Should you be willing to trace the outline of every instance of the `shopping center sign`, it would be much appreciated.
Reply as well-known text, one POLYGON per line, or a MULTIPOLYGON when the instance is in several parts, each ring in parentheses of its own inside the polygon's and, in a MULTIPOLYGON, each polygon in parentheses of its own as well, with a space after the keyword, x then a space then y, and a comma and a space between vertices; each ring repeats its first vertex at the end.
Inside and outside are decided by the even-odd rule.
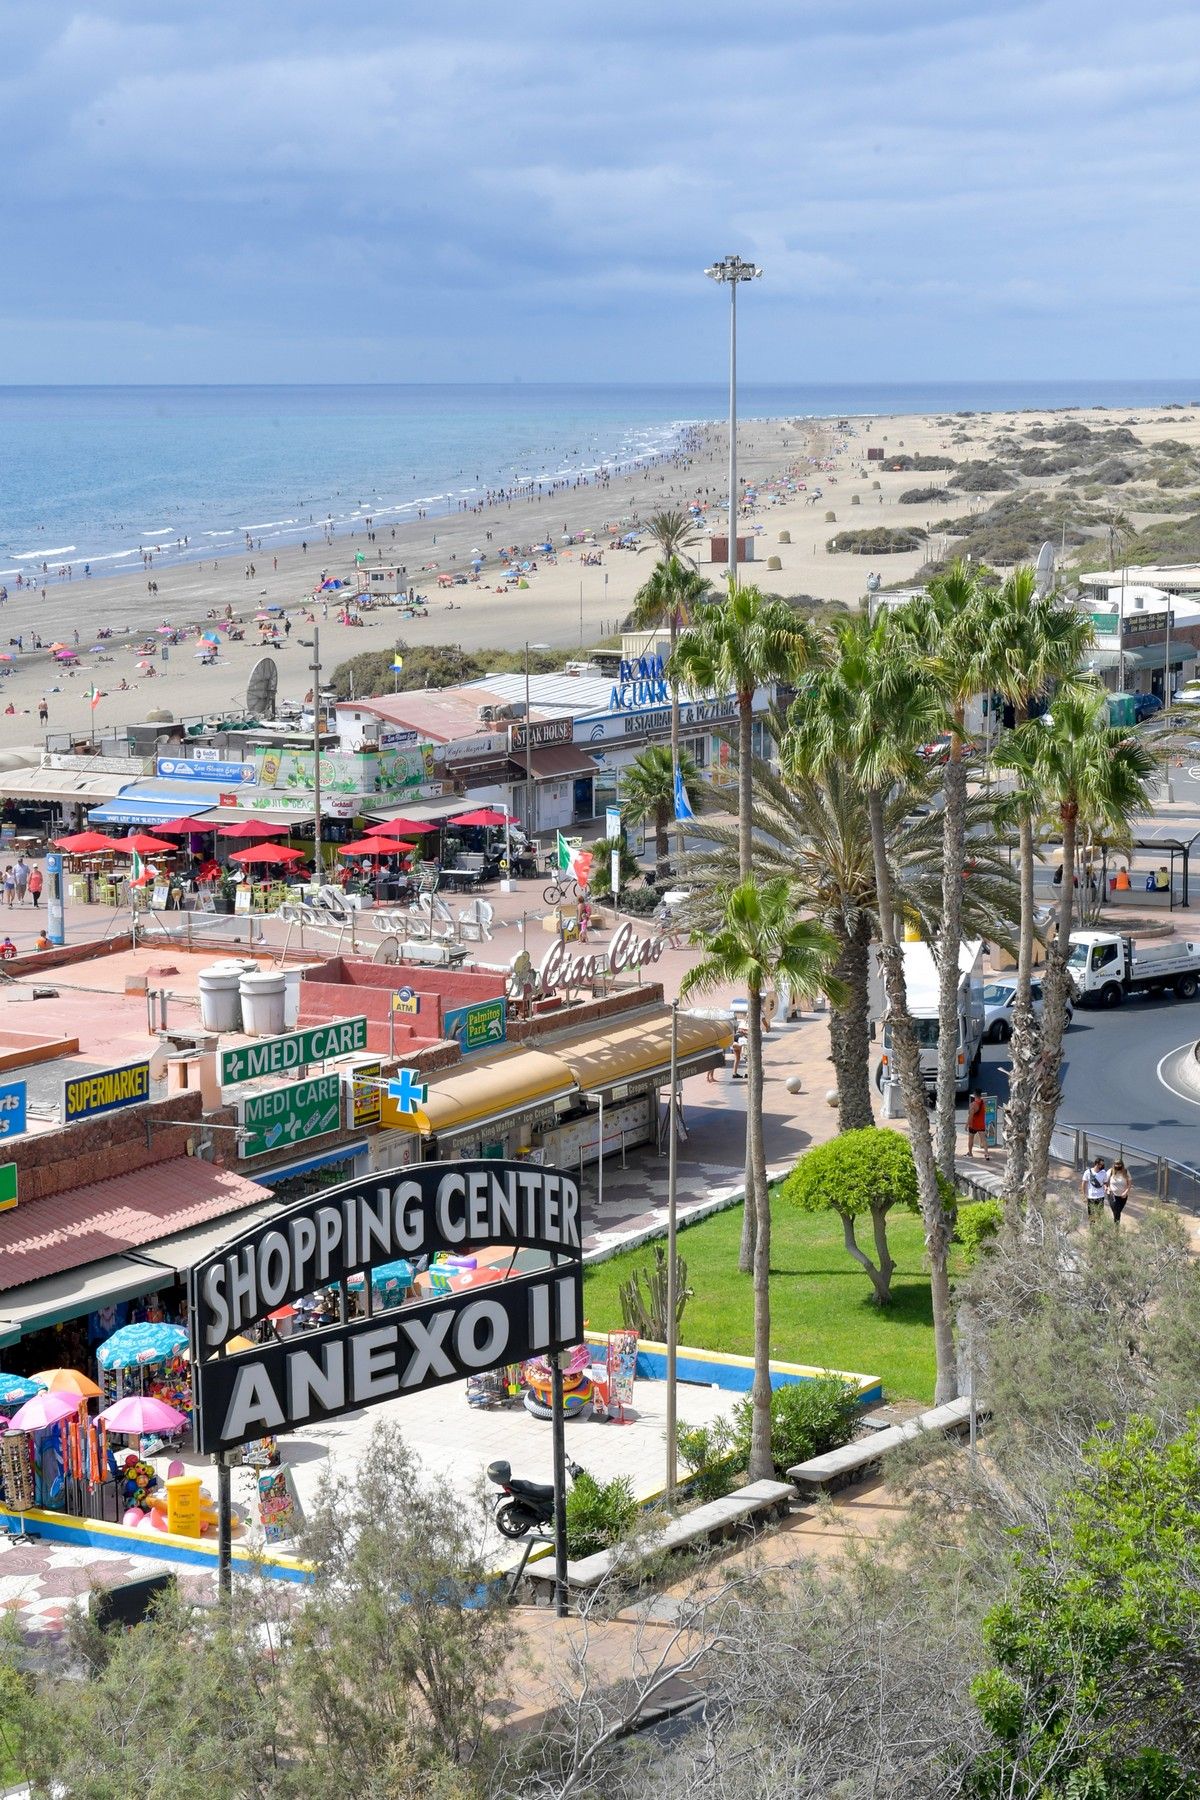
POLYGON ((220 1056, 220 1084, 225 1087, 265 1077, 294 1072, 313 1063, 328 1061, 367 1049, 367 1021, 365 1015, 345 1019, 226 1050, 220 1056))
POLYGON ((579 1188, 571 1177, 538 1165, 482 1160, 453 1164, 427 1164, 327 1190, 250 1229, 195 1266, 191 1274, 190 1325, 196 1450, 211 1455, 263 1434, 281 1434, 403 1393, 417 1392, 494 1367, 577 1344, 583 1329, 579 1188), (446 1251, 458 1253, 494 1244, 542 1250, 566 1262, 393 1311, 311 1331, 226 1356, 218 1354, 228 1340, 319 1288, 335 1286, 382 1263, 446 1251))

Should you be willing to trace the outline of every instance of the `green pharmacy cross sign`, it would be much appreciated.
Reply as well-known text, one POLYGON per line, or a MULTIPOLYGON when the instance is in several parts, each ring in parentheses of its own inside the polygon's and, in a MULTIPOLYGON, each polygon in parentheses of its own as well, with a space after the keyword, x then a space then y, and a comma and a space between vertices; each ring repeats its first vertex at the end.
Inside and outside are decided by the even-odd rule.
POLYGON ((240 1103, 242 1136, 239 1140, 239 1153, 244 1158, 252 1158, 338 1130, 341 1122, 341 1078, 337 1072, 310 1079, 246 1096, 240 1103))

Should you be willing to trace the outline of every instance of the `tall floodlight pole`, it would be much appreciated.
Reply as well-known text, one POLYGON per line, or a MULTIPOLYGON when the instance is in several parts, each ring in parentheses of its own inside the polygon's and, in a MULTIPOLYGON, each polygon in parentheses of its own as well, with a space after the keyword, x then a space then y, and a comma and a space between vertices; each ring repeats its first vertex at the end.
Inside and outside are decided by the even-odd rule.
POLYGON ((737 407, 736 374, 737 311, 736 300, 738 284, 762 277, 761 268, 731 253, 704 271, 712 280, 729 285, 731 303, 730 324, 729 389, 729 485, 728 508, 728 568, 731 582, 737 584, 737 512, 738 506, 736 452, 737 407))

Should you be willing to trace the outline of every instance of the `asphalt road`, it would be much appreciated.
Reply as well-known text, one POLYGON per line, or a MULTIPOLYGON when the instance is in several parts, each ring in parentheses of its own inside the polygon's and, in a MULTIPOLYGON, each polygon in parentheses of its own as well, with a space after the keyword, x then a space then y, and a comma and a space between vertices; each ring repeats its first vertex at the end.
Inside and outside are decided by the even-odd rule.
MULTIPOLYGON (((1064 1039, 1063 1100, 1059 1117, 1062 1124, 1082 1127, 1200 1169, 1200 1103, 1181 1098, 1159 1079, 1158 1065, 1169 1053, 1200 1038, 1200 999, 1148 998, 1132 998, 1113 1011, 1078 1008, 1064 1039)), ((1007 1094, 1008 1045, 984 1045, 980 1086, 1004 1099, 1007 1094)))

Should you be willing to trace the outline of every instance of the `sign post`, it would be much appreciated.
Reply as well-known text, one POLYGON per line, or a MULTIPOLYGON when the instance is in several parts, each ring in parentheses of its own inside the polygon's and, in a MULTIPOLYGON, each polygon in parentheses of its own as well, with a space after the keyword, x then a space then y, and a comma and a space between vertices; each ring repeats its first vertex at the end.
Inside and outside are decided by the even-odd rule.
POLYGON ((567 1617, 567 1570, 565 1428, 563 1377, 560 1357, 556 1355, 551 1358, 551 1409, 554 1501, 555 1597, 556 1614, 560 1618, 567 1617))
POLYGON ((64 906, 62 856, 60 852, 50 852, 45 858, 45 874, 48 883, 47 900, 47 933, 52 943, 57 946, 65 944, 65 911, 64 906))

